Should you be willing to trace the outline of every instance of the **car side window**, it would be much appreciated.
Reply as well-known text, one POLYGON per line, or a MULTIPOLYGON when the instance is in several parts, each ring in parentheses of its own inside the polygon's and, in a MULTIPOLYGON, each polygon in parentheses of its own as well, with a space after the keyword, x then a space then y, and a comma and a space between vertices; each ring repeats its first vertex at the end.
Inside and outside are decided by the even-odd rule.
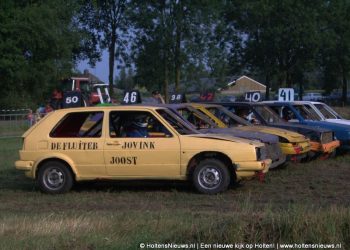
POLYGON ((57 138, 68 138, 101 137, 102 133, 102 129, 103 119, 104 115, 103 112, 73 112, 68 114, 62 119, 59 122, 50 133, 50 137, 57 138))
POLYGON ((172 137, 172 135, 156 117, 152 114, 148 112, 144 111, 113 111, 110 113, 109 132, 110 137, 115 138, 136 138, 159 137, 172 137))

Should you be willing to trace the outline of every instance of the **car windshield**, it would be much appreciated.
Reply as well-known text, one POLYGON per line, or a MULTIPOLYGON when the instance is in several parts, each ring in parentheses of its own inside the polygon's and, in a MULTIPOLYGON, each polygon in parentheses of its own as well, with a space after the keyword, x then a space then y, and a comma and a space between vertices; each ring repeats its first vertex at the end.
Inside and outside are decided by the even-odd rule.
POLYGON ((311 106, 307 105, 293 105, 293 106, 305 120, 310 120, 321 121, 321 117, 315 112, 311 106))
POLYGON ((208 110, 229 127, 235 127, 245 125, 247 126, 251 124, 243 119, 234 114, 225 108, 221 106, 210 106, 205 108, 208 110))
POLYGON ((259 105, 254 105, 254 110, 263 118, 265 122, 270 123, 283 123, 284 121, 270 108, 265 106, 259 105))
POLYGON ((182 135, 196 134, 199 132, 197 132, 183 121, 182 119, 172 112, 168 110, 164 109, 157 109, 157 112, 174 128, 178 133, 182 135))
POLYGON ((323 115, 326 119, 342 119, 340 115, 338 114, 331 108, 325 104, 314 104, 316 107, 323 115))
POLYGON ((195 109, 191 107, 180 107, 182 108, 177 108, 176 110, 184 119, 190 123, 197 129, 201 129, 216 128, 218 127, 216 123, 210 120, 210 118, 206 116, 206 115, 195 109))

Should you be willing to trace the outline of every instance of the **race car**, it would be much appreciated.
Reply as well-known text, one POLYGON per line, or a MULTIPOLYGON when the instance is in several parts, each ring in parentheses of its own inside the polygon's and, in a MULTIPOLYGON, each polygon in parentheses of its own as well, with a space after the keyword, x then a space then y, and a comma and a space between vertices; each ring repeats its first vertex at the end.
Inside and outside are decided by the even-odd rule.
POLYGON ((267 155, 272 161, 270 168, 274 168, 283 164, 286 160, 286 156, 282 152, 278 142, 279 142, 279 138, 277 136, 257 131, 245 131, 240 129, 239 127, 221 128, 202 113, 188 104, 168 104, 166 105, 161 105, 168 108, 174 112, 174 113, 182 118, 201 133, 216 133, 232 135, 233 136, 247 139, 256 140, 266 144, 267 151, 267 155))
POLYGON ((306 106, 302 103, 296 102, 289 102, 269 101, 265 101, 261 102, 272 108, 280 117, 286 121, 293 123, 297 123, 306 125, 328 129, 333 131, 335 135, 336 139, 340 141, 340 145, 339 149, 346 150, 350 150, 350 126, 342 124, 333 123, 322 120, 312 108, 306 106))
POLYGON ((279 117, 273 110, 264 104, 260 103, 244 102, 235 102, 233 103, 218 103, 226 108, 235 114, 246 114, 246 119, 253 124, 257 124, 265 126, 280 128, 285 129, 299 133, 305 136, 310 139, 311 149, 315 154, 315 156, 321 156, 322 158, 326 158, 330 156, 335 154, 336 150, 340 145, 340 141, 335 139, 334 131, 328 129, 317 127, 291 123, 286 122, 279 117))
POLYGON ((266 148, 263 143, 221 134, 201 134, 194 130, 166 108, 147 106, 126 106, 107 106, 89 107, 57 110, 49 114, 23 134, 23 145, 19 153, 20 159, 15 162, 16 169, 24 171, 26 176, 36 180, 41 191, 52 194, 65 193, 71 189, 75 181, 110 179, 111 180, 151 179, 182 180, 190 180, 199 192, 209 194, 215 194, 226 190, 231 182, 241 179, 263 174, 267 172, 271 164, 271 160, 266 155, 266 148))
POLYGON ((238 126, 234 124, 242 125, 239 128, 243 131, 250 131, 248 132, 258 131, 275 135, 279 137, 280 146, 283 153, 287 156, 287 160, 298 162, 306 158, 311 148, 310 144, 310 140, 301 134, 283 129, 264 126, 254 126, 249 123, 243 119, 239 117, 220 105, 212 104, 208 104, 192 103, 191 105, 206 115, 220 127, 224 128, 225 127, 238 126))
POLYGON ((340 115, 333 109, 326 104, 321 102, 315 102, 313 101, 309 102, 303 101, 299 101, 295 103, 299 103, 302 104, 309 109, 313 109, 320 118, 321 120, 333 123, 336 123, 350 126, 350 120, 345 119, 340 115))

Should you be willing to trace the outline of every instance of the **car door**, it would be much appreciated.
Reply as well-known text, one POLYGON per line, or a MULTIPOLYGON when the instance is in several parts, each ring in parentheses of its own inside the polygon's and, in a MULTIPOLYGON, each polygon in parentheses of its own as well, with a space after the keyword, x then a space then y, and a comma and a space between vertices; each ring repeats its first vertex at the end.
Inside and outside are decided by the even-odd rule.
POLYGON ((146 177, 171 177, 180 175, 180 144, 178 136, 170 132, 158 118, 150 111, 110 111, 109 116, 109 134, 106 135, 104 150, 104 154, 107 172, 108 176, 123 176, 146 177))

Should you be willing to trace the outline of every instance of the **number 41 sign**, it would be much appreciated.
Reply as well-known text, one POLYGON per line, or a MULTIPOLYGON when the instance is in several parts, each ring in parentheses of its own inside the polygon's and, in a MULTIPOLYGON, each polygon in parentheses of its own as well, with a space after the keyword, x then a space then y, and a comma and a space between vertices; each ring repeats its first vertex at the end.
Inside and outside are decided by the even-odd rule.
POLYGON ((291 102, 295 101, 294 100, 294 89, 292 88, 279 88, 278 95, 278 101, 291 102))

